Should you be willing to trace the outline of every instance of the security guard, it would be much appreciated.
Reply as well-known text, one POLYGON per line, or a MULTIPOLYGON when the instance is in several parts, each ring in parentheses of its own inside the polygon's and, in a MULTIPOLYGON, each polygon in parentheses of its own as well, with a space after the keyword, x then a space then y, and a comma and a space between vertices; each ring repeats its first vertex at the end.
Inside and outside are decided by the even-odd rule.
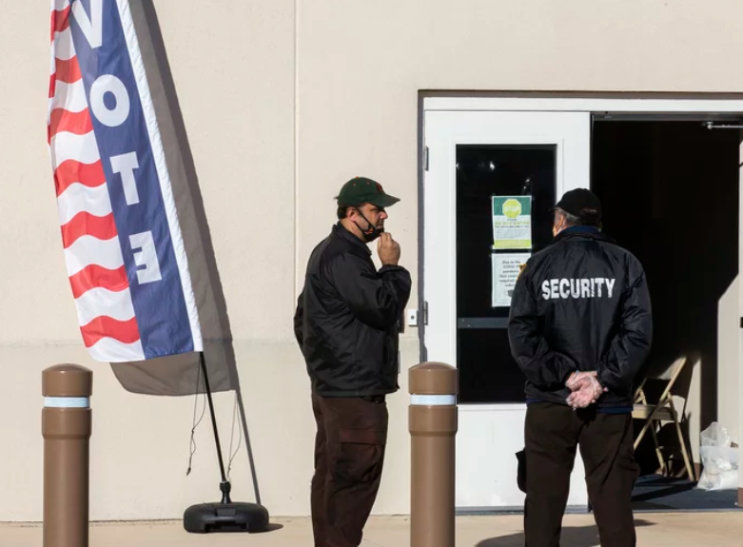
POLYGON ((601 233, 601 203, 593 193, 585 189, 577 189, 566 193, 554 209, 553 244, 530 258, 515 287, 509 319, 509 336, 512 354, 526 377, 527 413, 525 427, 526 476, 525 533, 527 547, 558 547, 560 540, 561 523, 568 497, 570 477, 578 445, 585 465, 588 493, 598 528, 602 547, 630 547, 636 544, 631 501, 631 494, 639 469, 634 459, 631 420, 633 382, 650 350, 652 335, 651 305, 644 270, 636 258, 601 233))

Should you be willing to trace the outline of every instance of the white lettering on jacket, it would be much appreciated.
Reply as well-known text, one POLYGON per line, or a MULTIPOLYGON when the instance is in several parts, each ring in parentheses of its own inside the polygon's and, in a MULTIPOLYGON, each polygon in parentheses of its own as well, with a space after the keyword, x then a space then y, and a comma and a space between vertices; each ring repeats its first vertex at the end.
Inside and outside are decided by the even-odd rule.
POLYGON ((611 278, 588 278, 568 279, 565 278, 545 280, 542 284, 542 297, 546 300, 571 299, 606 298, 610 299, 613 297, 616 279, 611 278))

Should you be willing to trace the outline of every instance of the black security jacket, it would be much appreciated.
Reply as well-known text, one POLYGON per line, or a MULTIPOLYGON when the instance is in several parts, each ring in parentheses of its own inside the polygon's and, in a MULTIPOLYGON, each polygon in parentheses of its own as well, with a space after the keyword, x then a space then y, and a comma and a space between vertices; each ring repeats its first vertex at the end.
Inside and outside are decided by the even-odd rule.
POLYGON ((549 247, 530 258, 515 287, 509 319, 509 336, 512 354, 526 377, 526 398, 564 404, 569 393, 564 384, 573 371, 597 371, 599 382, 609 390, 596 403, 601 407, 627 407, 633 404, 632 390, 636 375, 649 353, 652 337, 652 323, 650 297, 643 268, 635 257, 595 229, 580 227, 563 231, 549 247))
POLYGON ((350 397, 388 394, 398 390, 398 337, 401 326, 400 322, 411 292, 411 277, 407 270, 398 266, 385 266, 377 271, 371 258, 371 252, 366 244, 352 234, 339 223, 333 227, 331 234, 315 248, 308 262, 303 290, 299 297, 294 320, 295 335, 304 356, 313 391, 319 395, 329 397, 350 397))

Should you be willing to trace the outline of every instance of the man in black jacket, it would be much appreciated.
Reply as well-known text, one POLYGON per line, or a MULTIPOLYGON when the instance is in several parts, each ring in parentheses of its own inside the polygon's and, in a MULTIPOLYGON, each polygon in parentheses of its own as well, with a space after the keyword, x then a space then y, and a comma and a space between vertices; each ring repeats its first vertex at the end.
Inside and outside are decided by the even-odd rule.
POLYGON ((385 396, 398 390, 398 336, 401 319, 411 291, 410 273, 399 265, 400 247, 384 229, 387 208, 400 200, 385 193, 381 185, 367 178, 355 178, 345 183, 338 197, 338 222, 327 237, 314 249, 307 267, 304 287, 299 299, 294 321, 295 334, 304 357, 311 382, 312 405, 317 425, 315 449, 315 471, 311 488, 311 506, 315 547, 356 547, 361 543, 363 530, 377 495, 383 467, 388 424, 388 415, 385 396), (367 244, 379 237, 378 257, 384 266, 377 272, 367 244))
POLYGON ((630 547, 636 544, 631 502, 631 493, 638 471, 633 452, 632 424, 633 382, 651 347, 652 325, 650 298, 643 268, 637 259, 600 232, 601 205, 597 197, 588 190, 580 189, 566 193, 555 209, 554 244, 531 257, 517 281, 510 310, 509 335, 513 356, 526 377, 527 413, 525 427, 526 475, 525 530, 527 547, 558 547, 560 539, 561 522, 568 498, 570 477, 578 444, 585 464, 588 492, 603 547, 630 547))

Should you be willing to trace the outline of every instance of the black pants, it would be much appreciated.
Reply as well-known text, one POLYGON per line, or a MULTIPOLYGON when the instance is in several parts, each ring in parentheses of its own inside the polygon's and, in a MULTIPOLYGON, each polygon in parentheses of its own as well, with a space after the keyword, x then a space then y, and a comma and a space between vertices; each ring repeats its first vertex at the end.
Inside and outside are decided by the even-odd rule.
POLYGON ((326 398, 312 395, 312 404, 317 426, 315 449, 315 471, 311 488, 311 508, 315 547, 358 547, 362 540, 363 529, 374 504, 381 480, 388 426, 388 412, 384 398, 373 400, 358 398, 326 398))
POLYGON ((631 503, 631 493, 640 468, 635 462, 632 441, 632 417, 628 414, 615 415, 598 413, 592 408, 575 411, 566 406, 547 403, 535 403, 528 406, 525 428, 526 472, 525 534, 527 547, 560 547, 561 524, 569 493, 569 483, 577 448, 579 445, 585 468, 588 493, 598 528, 602 547, 635 547, 636 539, 631 503))

